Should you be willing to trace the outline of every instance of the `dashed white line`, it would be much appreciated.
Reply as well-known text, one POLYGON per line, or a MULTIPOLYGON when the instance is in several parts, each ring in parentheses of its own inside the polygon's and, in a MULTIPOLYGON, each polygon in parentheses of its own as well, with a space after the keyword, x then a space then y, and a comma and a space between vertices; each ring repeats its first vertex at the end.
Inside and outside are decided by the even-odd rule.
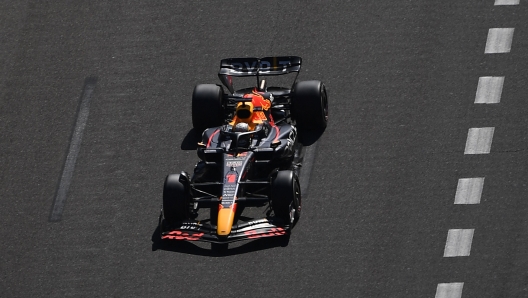
POLYGON ((496 6, 501 5, 519 5, 520 1, 521 0, 496 0, 494 5, 496 6))
POLYGON ((489 30, 485 50, 485 54, 502 53, 509 53, 511 49, 511 46, 514 32, 514 28, 491 28, 489 30))
MULTIPOLYGON (((448 257, 469 256, 474 233, 474 229, 449 229, 443 257, 448 257)), ((504 77, 496 77, 487 76, 479 78, 474 104, 496 104, 500 103, 504 82, 504 77)), ((455 204, 479 204, 481 199, 485 177, 478 177, 476 178, 463 178, 459 179, 455 196, 455 204)), ((490 153, 494 131, 494 127, 484 127, 480 128, 469 128, 464 154, 486 154, 490 153)), ((485 54, 504 53, 509 53, 511 50, 514 32, 514 28, 489 28, 485 49, 485 54)), ((453 282, 451 283, 438 283, 435 298, 461 298, 464 282, 453 282)), ((495 0, 494 5, 519 5, 520 0, 495 0)))
POLYGON ((480 203, 485 177, 479 177, 477 178, 463 178, 459 179, 455 196, 455 200, 454 204, 478 204, 480 203))
POLYGON ((462 292, 464 283, 462 282, 455 282, 451 283, 442 283, 438 284, 436 293, 435 298, 461 298, 462 296, 462 292))
POLYGON ((485 127, 481 128, 469 128, 464 154, 489 154, 490 152, 494 131, 495 127, 485 127))
POLYGON ((453 257, 468 256, 470 255, 471 247, 474 231, 474 229, 449 229, 447 239, 444 252, 444 257, 453 257))
POLYGON ((487 76, 483 77, 480 77, 478 83, 476 95, 474 104, 495 104, 500 103, 503 87, 504 81, 504 77, 496 77, 487 76))

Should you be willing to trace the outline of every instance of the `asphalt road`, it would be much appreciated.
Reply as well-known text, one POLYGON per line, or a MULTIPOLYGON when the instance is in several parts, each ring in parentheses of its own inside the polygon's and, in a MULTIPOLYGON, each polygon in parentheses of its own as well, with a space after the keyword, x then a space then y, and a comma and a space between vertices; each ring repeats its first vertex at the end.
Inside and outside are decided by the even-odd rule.
POLYGON ((528 192, 526 181, 528 153, 526 83, 528 79, 528 10, 526 5, 493 6, 494 0, 316 1, 0 1, 0 297, 8 297, 382 297, 436 297, 439 284, 463 283, 462 294, 440 297, 528 297, 528 192), (285 248, 272 241, 257 241, 234 246, 226 255, 212 255, 207 245, 183 243, 158 249, 153 243, 161 201, 163 179, 167 174, 192 169, 198 157, 189 147, 191 125, 191 94, 195 83, 217 83, 216 73, 222 57, 296 55, 303 57, 302 80, 318 79, 326 82, 330 99, 330 124, 316 145, 308 192, 303 198, 303 215, 285 248), (84 95, 85 79, 96 78, 82 137, 60 221, 49 221, 84 95), (477 85, 481 76, 505 76, 501 100, 498 104, 474 104, 477 85), (443 257, 449 229, 475 229, 469 256, 443 257), (480 204, 454 205, 458 180, 473 177, 485 177, 480 204), (490 154, 464 154, 469 128, 495 127, 490 154), (489 28, 515 28, 510 53, 484 54, 489 28))

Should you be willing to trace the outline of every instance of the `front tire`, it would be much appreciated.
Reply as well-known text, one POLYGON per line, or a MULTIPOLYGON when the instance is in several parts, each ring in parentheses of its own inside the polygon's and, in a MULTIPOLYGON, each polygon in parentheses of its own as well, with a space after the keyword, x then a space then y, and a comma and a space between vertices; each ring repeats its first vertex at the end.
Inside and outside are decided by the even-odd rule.
POLYGON ((187 186, 180 182, 180 174, 171 174, 166 177, 164 185, 163 194, 163 217, 170 222, 188 220, 190 217, 190 194, 187 186))
POLYGON ((276 217, 280 219, 287 224, 294 224, 299 220, 301 212, 301 193, 299 180, 293 171, 289 170, 284 170, 278 172, 272 183, 271 190, 271 195, 272 207, 276 217))

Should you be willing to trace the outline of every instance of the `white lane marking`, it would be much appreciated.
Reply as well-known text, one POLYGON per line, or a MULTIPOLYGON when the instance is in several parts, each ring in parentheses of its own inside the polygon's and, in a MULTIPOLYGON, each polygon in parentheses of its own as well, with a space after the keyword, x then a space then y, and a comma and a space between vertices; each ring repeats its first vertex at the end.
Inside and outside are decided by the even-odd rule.
POLYGON ((444 252, 444 257, 451 257, 468 256, 470 255, 471 247, 474 231, 474 229, 449 229, 447 239, 444 252))
POLYGON ((455 196, 455 200, 454 204, 479 204, 481 199, 482 192, 484 183, 484 177, 480 177, 478 178, 463 178, 459 179, 455 196))
POLYGON ((464 154, 489 154, 490 152, 494 131, 495 127, 485 127, 481 128, 469 128, 464 154))
POLYGON ((62 215, 67 195, 73 175, 76 161, 80 149, 83 133, 88 119, 90 102, 93 92, 95 88, 97 79, 92 77, 86 79, 77 116, 75 127, 72 136, 68 153, 61 177, 58 188, 49 219, 49 221, 56 222, 61 220, 62 215))
POLYGON ((494 4, 495 6, 500 5, 519 5, 520 0, 496 0, 494 4))
POLYGON ((462 282, 455 282, 451 283, 442 283, 438 284, 436 293, 435 298, 461 298, 462 296, 462 292, 464 283, 462 282))
POLYGON ((485 50, 485 54, 500 53, 509 53, 511 49, 511 46, 514 32, 514 28, 491 28, 489 30, 485 50))
POLYGON ((474 104, 493 104, 500 103, 501 96, 503 88, 504 81, 504 77, 494 77, 487 76, 483 77, 480 77, 478 83, 476 95, 474 104))

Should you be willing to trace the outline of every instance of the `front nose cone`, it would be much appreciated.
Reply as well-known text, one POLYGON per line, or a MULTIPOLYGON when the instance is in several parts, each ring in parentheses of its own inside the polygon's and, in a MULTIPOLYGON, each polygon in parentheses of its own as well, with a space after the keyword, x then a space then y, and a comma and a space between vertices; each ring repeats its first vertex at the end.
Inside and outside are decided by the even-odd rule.
POLYGON ((217 227, 217 235, 220 236, 227 236, 230 234, 232 227, 234 219, 236 208, 236 203, 235 203, 229 208, 223 208, 220 204, 220 208, 218 212, 217 227))

